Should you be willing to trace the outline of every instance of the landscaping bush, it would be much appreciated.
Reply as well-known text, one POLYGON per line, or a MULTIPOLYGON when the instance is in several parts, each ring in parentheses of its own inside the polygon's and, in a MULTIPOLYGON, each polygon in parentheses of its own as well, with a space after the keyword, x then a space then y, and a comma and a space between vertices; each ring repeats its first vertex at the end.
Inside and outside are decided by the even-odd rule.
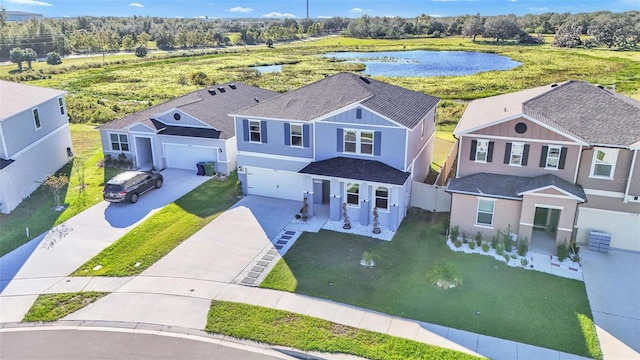
POLYGON ((455 247, 457 248, 461 247, 462 243, 459 239, 457 239, 453 241, 455 247))
POLYGON ((475 249, 476 245, 476 243, 472 241, 471 240, 468 244, 468 245, 471 250, 475 249))
POLYGON ((468 244, 468 237, 465 231, 463 231, 461 235, 462 237, 462 242, 466 244, 467 242, 468 244))
POLYGON ((48 53, 47 54, 46 63, 50 65, 58 65, 62 63, 61 57, 59 53, 55 52, 50 52, 48 53))
POLYGON ((490 246, 487 242, 481 244, 481 247, 484 252, 488 252, 490 247, 490 246))
POLYGON ((498 236, 493 236, 491 242, 491 248, 496 249, 499 243, 499 241, 498 236))
POLYGON ((522 266, 526 266, 528 265, 528 261, 527 259, 523 257, 523 258, 520 259, 521 264, 522 266))
POLYGON ((139 45, 135 50, 135 56, 141 58, 146 56, 148 52, 146 47, 143 45, 139 45))
POLYGON ((450 232, 450 238, 453 242, 454 241, 458 239, 459 231, 459 227, 456 225, 455 225, 451 227, 450 232))
POLYGON ((203 86, 207 84, 207 74, 201 71, 195 71, 190 74, 190 80, 192 84, 197 85, 203 86))
POLYGON ((460 272, 458 268, 452 262, 444 261, 436 265, 427 272, 426 276, 428 281, 433 285, 446 289, 452 288, 458 286, 462 283, 462 277, 460 272))
POLYGON ((499 255, 503 255, 505 253, 505 249, 503 244, 501 243, 497 243, 495 249, 497 254, 499 255))
POLYGON ((516 243, 517 253, 521 256, 525 256, 528 250, 528 241, 527 237, 519 237, 516 243))
POLYGON ((478 231, 475 236, 475 241, 477 246, 481 246, 482 244, 482 239, 483 237, 481 232, 479 231, 478 231))
POLYGON ((569 250, 567 245, 566 240, 564 242, 557 246, 557 257, 560 262, 564 261, 569 255, 569 250))
POLYGON ((505 261, 508 263, 510 261, 511 257, 508 253, 504 253, 503 258, 504 256, 505 261))

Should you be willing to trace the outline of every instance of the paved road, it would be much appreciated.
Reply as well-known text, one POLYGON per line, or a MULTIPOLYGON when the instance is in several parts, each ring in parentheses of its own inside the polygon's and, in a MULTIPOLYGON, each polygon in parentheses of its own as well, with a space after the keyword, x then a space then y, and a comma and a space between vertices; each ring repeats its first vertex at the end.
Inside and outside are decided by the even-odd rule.
POLYGON ((116 360, 125 359, 149 360, 198 359, 221 360, 231 359, 260 360, 294 359, 287 356, 272 356, 262 353, 265 351, 274 352, 274 351, 256 348, 252 349, 247 346, 237 344, 223 345, 218 341, 212 342, 195 340, 172 336, 125 332, 84 330, 33 330, 31 331, 22 331, 2 332, 0 343, 0 358, 10 360, 25 359, 34 360, 41 359, 45 360, 62 359, 68 360, 77 359, 112 359, 116 360))

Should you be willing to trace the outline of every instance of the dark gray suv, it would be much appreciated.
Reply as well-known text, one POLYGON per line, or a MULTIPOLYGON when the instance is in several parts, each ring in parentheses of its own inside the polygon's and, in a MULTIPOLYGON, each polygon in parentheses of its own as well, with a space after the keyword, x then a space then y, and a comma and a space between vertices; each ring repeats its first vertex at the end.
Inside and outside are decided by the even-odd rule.
POLYGON ((110 202, 127 202, 136 203, 141 195, 152 189, 161 187, 163 183, 163 177, 160 173, 156 172, 130 171, 126 171, 117 175, 108 181, 103 191, 103 199, 110 202))

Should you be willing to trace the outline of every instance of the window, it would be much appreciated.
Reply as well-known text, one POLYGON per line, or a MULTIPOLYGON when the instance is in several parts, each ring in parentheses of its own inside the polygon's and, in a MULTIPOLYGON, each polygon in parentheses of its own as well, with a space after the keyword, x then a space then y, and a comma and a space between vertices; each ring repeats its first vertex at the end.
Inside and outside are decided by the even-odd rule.
POLYGON ((114 151, 128 152, 129 150, 128 136, 125 134, 118 134, 112 133, 110 135, 111 149, 114 151))
POLYGON ((379 155, 379 144, 375 144, 379 141, 379 134, 372 131, 348 130, 345 129, 343 139, 343 152, 348 153, 375 155, 379 155))
POLYGON ((487 162, 488 146, 489 141, 487 140, 477 140, 477 143, 475 157, 475 161, 480 162, 487 162))
POLYGON ((481 225, 486 225, 490 226, 493 225, 493 219, 495 203, 495 200, 478 199, 478 203, 476 224, 481 225))
POLYGON ((556 146, 549 146, 547 154, 547 156, 545 168, 552 169, 558 169, 559 165, 560 156, 561 150, 561 148, 556 146))
POLYGON ((523 160, 524 144, 520 143, 513 143, 511 146, 511 153, 509 163, 509 165, 514 165, 518 166, 522 165, 523 160))
POLYGON ((295 146, 302 147, 303 145, 303 126, 300 124, 291 124, 290 127, 290 142, 291 146, 295 146))
POLYGON ((603 178, 612 179, 614 174, 615 164, 617 160, 618 150, 616 149, 601 149, 595 148, 594 153, 591 169, 591 177, 603 178))
POLYGON ((41 127, 41 121, 40 121, 38 109, 36 108, 37 109, 33 109, 33 115, 35 127, 36 129, 40 129, 41 127))
POLYGON ((389 189, 384 187, 378 187, 375 191, 375 207, 379 209, 381 209, 388 210, 389 196, 389 189))
POLYGON ((64 98, 60 97, 59 96, 58 101, 60 112, 60 114, 62 117, 65 113, 65 109, 63 99, 64 98))
POLYGON ((359 184, 353 184, 349 183, 348 185, 347 183, 346 197, 347 201, 346 202, 348 205, 359 206, 359 184))
POLYGON ((362 119, 362 110, 361 108, 357 108, 356 111, 356 119, 362 119))
POLYGON ((258 142, 258 143, 262 142, 261 129, 261 121, 251 120, 249 122, 249 135, 250 142, 258 142))

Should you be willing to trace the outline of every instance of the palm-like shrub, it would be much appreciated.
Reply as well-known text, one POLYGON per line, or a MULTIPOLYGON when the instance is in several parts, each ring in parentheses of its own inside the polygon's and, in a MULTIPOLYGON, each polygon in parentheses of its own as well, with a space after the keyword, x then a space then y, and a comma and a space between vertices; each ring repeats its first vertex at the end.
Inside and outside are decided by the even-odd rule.
POLYGON ((445 261, 434 266, 428 271, 426 276, 428 281, 433 285, 446 289, 453 288, 462 284, 462 277, 460 272, 458 269, 453 263, 445 261))

